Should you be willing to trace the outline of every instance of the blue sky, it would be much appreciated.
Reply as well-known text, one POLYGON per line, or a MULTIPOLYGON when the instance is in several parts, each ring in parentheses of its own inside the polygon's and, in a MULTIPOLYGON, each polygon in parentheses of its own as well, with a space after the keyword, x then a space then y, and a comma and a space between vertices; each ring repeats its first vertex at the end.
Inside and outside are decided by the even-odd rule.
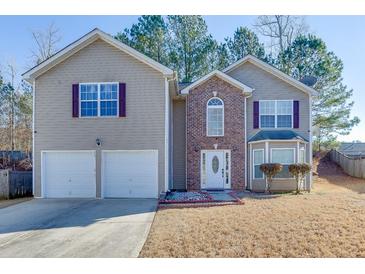
MULTIPOLYGON (((0 38, 0 68, 4 69, 4 65, 9 61, 16 62, 20 74, 29 66, 31 51, 33 44, 30 31, 33 29, 43 29, 52 22, 61 30, 62 40, 59 47, 67 45, 95 27, 97 27, 111 34, 114 34, 137 21, 138 16, 0 16, 0 38)), ((345 84, 354 90, 354 94, 353 99, 355 103, 352 114, 360 117, 362 121, 348 136, 340 136, 340 140, 352 141, 353 140, 361 140, 365 142, 365 97, 362 93, 365 86, 365 79, 363 65, 364 61, 365 43, 365 16, 307 16, 306 20, 310 27, 310 31, 321 37, 326 43, 329 49, 342 59, 344 63, 344 71, 343 75, 345 84)), ((244 26, 251 27, 255 21, 256 16, 205 16, 209 31, 218 41, 223 41, 224 38, 232 35, 235 29, 239 26, 244 26)))

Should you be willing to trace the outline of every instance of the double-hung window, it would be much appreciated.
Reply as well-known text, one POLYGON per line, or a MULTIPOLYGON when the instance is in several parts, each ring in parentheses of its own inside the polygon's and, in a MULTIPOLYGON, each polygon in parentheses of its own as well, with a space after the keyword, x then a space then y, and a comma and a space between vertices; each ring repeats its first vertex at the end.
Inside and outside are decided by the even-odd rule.
POLYGON ((302 146, 302 148, 300 148, 299 153, 299 162, 301 163, 305 163, 305 150, 302 146))
POLYGON ((81 117, 116 117, 118 114, 118 83, 81 83, 80 86, 80 111, 81 117))
POLYGON ((279 163, 283 165, 282 171, 278 173, 275 177, 276 178, 292 178, 291 174, 289 172, 289 165, 295 163, 295 148, 272 148, 271 151, 271 162, 274 163, 279 163))
POLYGON ((260 102, 260 128, 293 128, 293 100, 264 100, 260 102))
POLYGON ((275 128, 276 122, 276 101, 260 101, 260 123, 261 128, 275 128))
POLYGON ((290 128, 292 127, 293 113, 293 102, 291 101, 286 101, 276 101, 276 110, 277 118, 276 127, 279 128, 290 128))
POLYGON ((80 101, 81 117, 89 117, 98 116, 98 85, 96 84, 80 84, 80 101))
POLYGON ((224 104, 222 100, 216 97, 214 97, 209 100, 207 104, 207 136, 223 136, 224 134, 224 104))
POLYGON ((253 175, 254 179, 262 179, 264 178, 264 174, 263 173, 260 169, 260 165, 264 163, 264 149, 256 149, 254 150, 253 151, 253 165, 254 163, 253 170, 253 175))

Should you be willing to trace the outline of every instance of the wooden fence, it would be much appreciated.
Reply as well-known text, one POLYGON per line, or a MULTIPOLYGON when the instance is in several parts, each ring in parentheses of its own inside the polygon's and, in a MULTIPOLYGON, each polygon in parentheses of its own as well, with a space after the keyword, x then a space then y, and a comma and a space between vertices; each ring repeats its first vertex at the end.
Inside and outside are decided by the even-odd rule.
POLYGON ((345 173, 346 173, 351 176, 359 178, 365 178, 365 158, 359 157, 351 157, 344 154, 335 150, 331 150, 329 154, 330 160, 336 163, 340 166, 341 166, 345 173))
POLYGON ((22 160, 26 158, 32 158, 32 153, 27 153, 23 151, 8 151, 0 150, 0 158, 5 158, 9 160, 10 161, 17 161, 22 160))
POLYGON ((15 198, 24 197, 28 197, 32 196, 32 171, 18 171, 4 170, 0 170, 0 198, 10 199, 15 198))

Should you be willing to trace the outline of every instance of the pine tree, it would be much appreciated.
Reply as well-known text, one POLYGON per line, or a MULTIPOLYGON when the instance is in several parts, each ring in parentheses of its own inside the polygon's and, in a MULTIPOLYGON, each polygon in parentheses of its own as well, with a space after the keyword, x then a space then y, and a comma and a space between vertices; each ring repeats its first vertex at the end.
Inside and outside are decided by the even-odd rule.
POLYGON ((233 38, 225 38, 230 55, 230 62, 234 62, 244 57, 249 54, 261 59, 264 59, 265 55, 264 45, 260 43, 258 38, 256 34, 247 28, 245 27, 238 27, 234 33, 233 38))
POLYGON ((343 63, 334 53, 328 50, 324 41, 314 35, 298 36, 287 49, 279 54, 276 64, 282 71, 301 81, 304 76, 313 76, 317 78, 314 88, 319 92, 319 96, 313 100, 313 124, 317 129, 315 140, 318 145, 318 149, 321 149, 321 144, 333 144, 336 134, 345 135, 349 134, 352 128, 360 122, 358 117, 350 117, 352 107, 354 103, 351 99, 353 91, 343 84, 342 71, 343 73, 343 63))
POLYGON ((167 52, 167 40, 166 42, 167 34, 167 26, 162 16, 156 15, 145 15, 138 18, 138 23, 132 25, 131 29, 126 29, 122 32, 119 32, 115 37, 115 38, 132 47, 153 59, 162 64, 168 65, 167 52))
POLYGON ((184 82, 190 82, 200 77, 209 72, 211 65, 209 62, 209 54, 214 50, 215 44, 213 38, 208 32, 207 26, 202 16, 181 16, 176 15, 172 16, 168 16, 169 33, 169 37, 168 41, 169 45, 169 61, 171 68, 179 72, 179 79, 184 82))

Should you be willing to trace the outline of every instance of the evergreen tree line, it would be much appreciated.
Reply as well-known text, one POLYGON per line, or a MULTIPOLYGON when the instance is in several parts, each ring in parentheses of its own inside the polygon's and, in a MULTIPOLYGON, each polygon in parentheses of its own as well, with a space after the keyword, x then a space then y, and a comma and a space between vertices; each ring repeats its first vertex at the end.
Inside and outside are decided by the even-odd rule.
POLYGON ((326 43, 318 36, 310 33, 309 27, 305 22, 303 17, 278 15, 274 16, 258 16, 255 24, 252 29, 245 26, 238 26, 231 37, 227 36, 223 42, 217 42, 209 32, 206 22, 202 16, 142 16, 138 18, 138 22, 116 34, 115 38, 127 44, 157 61, 177 71, 180 82, 191 82, 215 69, 221 69, 249 54, 265 61, 298 80, 310 75, 317 80, 313 87, 319 92, 319 96, 313 100, 314 148, 318 150, 331 148, 338 145, 337 136, 349 134, 352 128, 360 122, 359 117, 351 117, 351 110, 354 103, 351 98, 354 91, 343 83, 343 63, 340 58, 327 48, 326 43))

